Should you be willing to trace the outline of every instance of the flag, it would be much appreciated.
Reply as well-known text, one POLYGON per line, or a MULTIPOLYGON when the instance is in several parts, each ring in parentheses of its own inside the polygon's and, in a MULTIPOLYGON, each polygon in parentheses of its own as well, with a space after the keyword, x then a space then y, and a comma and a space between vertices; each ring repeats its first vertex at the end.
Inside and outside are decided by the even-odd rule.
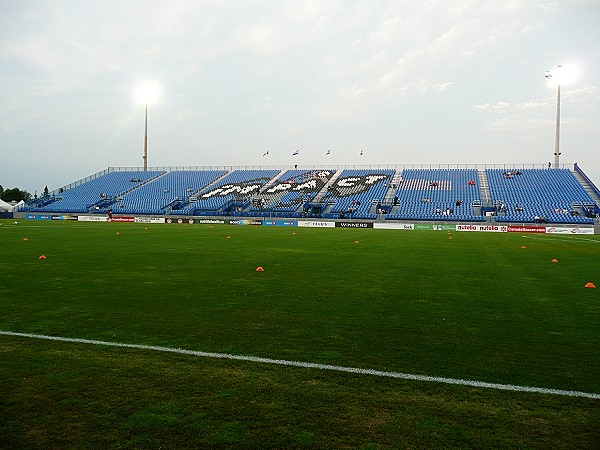
POLYGON ((264 152, 262 156, 264 157, 269 155, 269 151, 267 150, 268 151, 264 152))
POLYGON ((328 150, 326 153, 326 155, 330 155, 331 154, 331 150, 328 150))
POLYGON ((360 155, 361 156, 363 156, 363 151, 361 148, 360 155))
POLYGON ((293 152, 292 156, 300 155, 299 154, 299 150, 295 150, 297 151, 293 152))

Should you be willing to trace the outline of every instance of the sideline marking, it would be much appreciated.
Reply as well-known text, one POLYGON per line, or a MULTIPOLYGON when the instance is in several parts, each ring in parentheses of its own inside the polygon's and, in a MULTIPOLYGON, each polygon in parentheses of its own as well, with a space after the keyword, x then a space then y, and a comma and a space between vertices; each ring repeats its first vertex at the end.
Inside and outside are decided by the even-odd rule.
POLYGON ((545 237, 530 235, 532 236, 523 235, 522 238, 531 239, 543 240, 552 239, 565 239, 582 241, 591 242, 598 244, 600 244, 600 240, 580 237, 573 237, 576 235, 570 234, 563 234, 555 233, 557 234, 550 233, 545 235, 545 237))
POLYGON ((493 383, 479 381, 393 372, 357 368, 305 362, 229 354, 197 351, 175 348, 94 340, 15 332, 0 330, 0 335, 22 337, 67 342, 147 350, 157 351, 197 356, 202 357, 254 362, 293 367, 298 367, 351 373, 417 381, 422 381, 510 391, 588 398, 593 399, 600 399, 600 393, 591 393, 579 391, 535 387, 493 383))

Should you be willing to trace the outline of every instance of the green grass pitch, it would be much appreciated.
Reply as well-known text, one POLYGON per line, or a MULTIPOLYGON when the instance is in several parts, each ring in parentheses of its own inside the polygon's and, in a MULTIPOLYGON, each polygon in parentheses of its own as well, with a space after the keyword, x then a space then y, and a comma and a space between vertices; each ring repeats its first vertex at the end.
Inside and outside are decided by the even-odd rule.
MULTIPOLYGON (((600 287, 600 236, 526 235, 518 233, 479 233, 270 227, 49 222, 0 221, 0 330, 214 352, 515 385, 600 393, 600 289, 584 288, 589 281, 600 287)), ((592 448, 600 439, 600 400, 487 389, 183 355, 0 335, 0 448, 435 448, 592 448)))

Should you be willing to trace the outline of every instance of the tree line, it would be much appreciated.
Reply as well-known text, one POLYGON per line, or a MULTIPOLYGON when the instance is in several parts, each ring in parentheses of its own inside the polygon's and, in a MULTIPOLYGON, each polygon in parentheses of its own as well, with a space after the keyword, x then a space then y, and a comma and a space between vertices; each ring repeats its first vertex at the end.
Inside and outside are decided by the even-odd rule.
POLYGON ((2 185, 0 185, 0 199, 6 202, 10 202, 13 201, 18 202, 22 200, 27 201, 32 197, 30 193, 24 190, 20 190, 20 189, 16 187, 11 189, 4 189, 2 185))

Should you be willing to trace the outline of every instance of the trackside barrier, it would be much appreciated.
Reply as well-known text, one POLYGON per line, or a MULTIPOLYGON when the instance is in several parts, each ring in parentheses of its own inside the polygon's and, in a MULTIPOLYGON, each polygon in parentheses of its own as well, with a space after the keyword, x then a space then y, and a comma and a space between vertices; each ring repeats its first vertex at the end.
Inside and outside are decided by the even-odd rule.
MULTIPOLYGON (((424 231, 491 232, 503 233, 508 232, 543 234, 562 234, 595 235, 595 227, 565 226, 511 225, 450 224, 407 223, 385 222, 354 221, 302 220, 280 219, 239 219, 235 220, 210 218, 174 218, 135 216, 113 216, 110 220, 114 222, 186 224, 235 225, 272 226, 322 228, 340 228, 363 229, 369 228, 380 229, 414 231, 412 230, 424 231)), ((81 215, 77 216, 48 214, 26 214, 25 219, 30 220, 76 220, 84 222, 109 222, 109 217, 102 215, 81 215)))

